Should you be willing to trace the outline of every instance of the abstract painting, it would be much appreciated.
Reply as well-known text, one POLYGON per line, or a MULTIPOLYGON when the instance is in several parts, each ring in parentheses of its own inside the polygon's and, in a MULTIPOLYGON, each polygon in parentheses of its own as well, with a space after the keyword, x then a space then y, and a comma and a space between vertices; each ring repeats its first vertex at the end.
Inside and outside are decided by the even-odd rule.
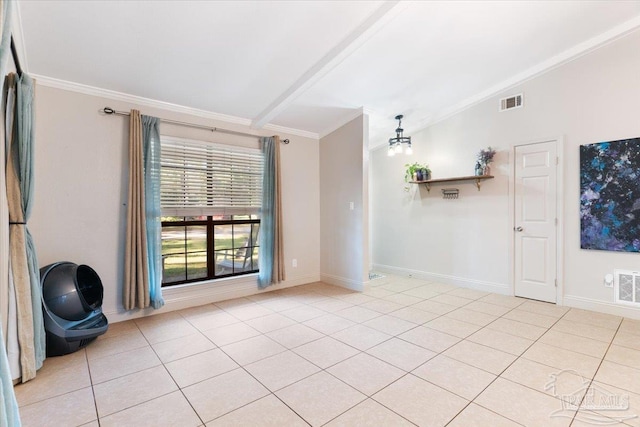
POLYGON ((581 188, 580 205, 581 231, 581 248, 613 251, 640 252, 640 138, 629 139, 584 145, 580 146, 580 184, 581 188))

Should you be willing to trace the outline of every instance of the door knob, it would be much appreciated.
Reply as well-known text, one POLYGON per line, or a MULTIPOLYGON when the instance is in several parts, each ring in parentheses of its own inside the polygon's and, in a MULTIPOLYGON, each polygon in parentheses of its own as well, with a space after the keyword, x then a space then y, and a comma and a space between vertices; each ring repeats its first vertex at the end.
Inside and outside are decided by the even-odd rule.
POLYGON ((514 230, 518 232, 522 232, 523 231, 523 227, 521 226, 517 226, 519 227, 515 227, 514 230))

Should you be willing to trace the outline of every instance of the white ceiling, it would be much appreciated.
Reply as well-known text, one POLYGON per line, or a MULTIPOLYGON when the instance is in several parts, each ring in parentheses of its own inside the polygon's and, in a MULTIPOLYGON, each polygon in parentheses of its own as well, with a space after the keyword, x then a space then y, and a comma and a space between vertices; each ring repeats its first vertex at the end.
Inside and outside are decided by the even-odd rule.
POLYGON ((24 68, 44 81, 62 81, 122 93, 234 117, 258 127, 269 124, 323 135, 353 118, 363 107, 371 116, 372 145, 377 145, 393 134, 395 114, 403 113, 406 131, 415 130, 508 87, 640 27, 640 1, 432 1, 416 2, 346 1, 79 1, 19 1, 24 68))

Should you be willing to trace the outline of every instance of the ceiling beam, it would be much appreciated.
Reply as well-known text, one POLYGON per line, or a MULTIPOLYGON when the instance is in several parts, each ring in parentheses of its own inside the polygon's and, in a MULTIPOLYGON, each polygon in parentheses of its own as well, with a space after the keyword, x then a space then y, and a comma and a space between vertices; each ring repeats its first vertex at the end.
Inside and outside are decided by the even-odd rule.
POLYGON ((303 93, 330 71, 346 59, 360 46, 380 28, 386 24, 396 14, 391 12, 398 9, 399 1, 386 1, 379 8, 317 62, 264 110, 252 120, 252 127, 261 128, 275 118, 303 93))

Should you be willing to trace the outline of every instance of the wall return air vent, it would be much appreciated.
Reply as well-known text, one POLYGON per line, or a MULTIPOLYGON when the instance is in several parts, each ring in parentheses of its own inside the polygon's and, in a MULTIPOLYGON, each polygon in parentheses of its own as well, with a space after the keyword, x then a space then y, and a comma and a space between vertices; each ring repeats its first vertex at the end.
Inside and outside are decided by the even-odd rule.
POLYGON ((522 93, 511 96, 500 99, 499 104, 499 111, 501 112, 513 109, 520 108, 523 106, 523 94, 522 93))
POLYGON ((630 305, 640 307, 640 272, 627 270, 614 270, 614 284, 615 302, 621 304, 630 305))

